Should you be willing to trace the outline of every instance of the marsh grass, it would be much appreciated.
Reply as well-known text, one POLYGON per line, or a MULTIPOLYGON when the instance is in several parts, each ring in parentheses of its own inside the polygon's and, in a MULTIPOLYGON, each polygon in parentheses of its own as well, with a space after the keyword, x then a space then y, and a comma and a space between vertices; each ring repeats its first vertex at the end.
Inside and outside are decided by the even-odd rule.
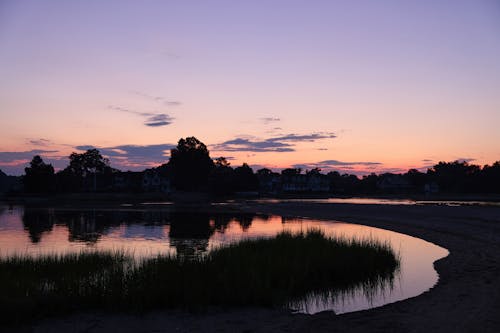
POLYGON ((246 240, 216 249, 203 256, 188 258, 172 256, 159 256, 137 262, 123 252, 96 252, 35 257, 15 256, 0 260, 0 310, 6 322, 17 322, 36 317, 81 310, 96 309, 143 311, 155 308, 172 308, 199 309, 209 306, 284 306, 291 300, 315 293, 338 293, 362 286, 368 288, 380 285, 381 281, 392 280, 399 265, 399 258, 388 244, 369 239, 348 239, 327 237, 319 230, 311 230, 305 233, 293 234, 284 232, 271 239, 246 240))

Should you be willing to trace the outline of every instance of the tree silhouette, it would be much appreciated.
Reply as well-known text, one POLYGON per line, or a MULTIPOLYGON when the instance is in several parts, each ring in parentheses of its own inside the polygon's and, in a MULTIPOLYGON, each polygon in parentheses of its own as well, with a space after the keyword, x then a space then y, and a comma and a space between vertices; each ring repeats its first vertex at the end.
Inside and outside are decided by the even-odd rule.
POLYGON ((285 177, 291 177, 296 176, 300 174, 301 174, 302 170, 301 168, 288 168, 281 171, 281 175, 285 177))
POLYGON ((54 169, 51 164, 46 164, 40 156, 36 154, 30 163, 30 166, 25 168, 25 176, 23 177, 23 181, 25 188, 25 192, 31 192, 35 193, 46 192, 53 190, 54 169))
POLYGON ((210 175, 209 182, 210 191, 218 195, 224 195, 232 193, 234 190, 234 170, 230 167, 230 163, 223 157, 218 157, 215 161, 214 167, 210 175))
POLYGON ((215 159, 215 166, 218 167, 229 167, 230 165, 230 161, 229 163, 225 157, 219 157, 215 159))
POLYGON ((244 164, 240 167, 235 168, 234 172, 235 182, 235 190, 240 191, 253 191, 257 190, 259 185, 257 176, 253 172, 252 168, 246 163, 242 163, 244 164))
POLYGON ((86 177, 90 174, 104 173, 112 170, 109 166, 109 161, 103 157, 97 149, 90 149, 83 153, 79 154, 74 152, 69 156, 70 162, 68 167, 72 174, 78 175, 82 177, 86 177))
POLYGON ((478 184, 479 174, 481 170, 480 166, 471 164, 464 162, 455 161, 453 162, 440 162, 431 169, 428 170, 428 174, 430 178, 437 182, 440 188, 441 189, 447 192, 453 192, 457 193, 464 192, 474 192, 476 189, 476 184, 478 184))
POLYGON ((69 165, 61 172, 58 175, 63 188, 72 191, 90 189, 96 192, 98 175, 111 174, 114 170, 109 165, 109 161, 101 155, 97 149, 90 149, 83 153, 77 153, 73 152, 69 157, 70 161, 69 165))
POLYGON ((177 147, 171 150, 171 156, 168 164, 171 169, 173 177, 174 185, 178 190, 194 191, 203 189, 207 187, 208 179, 210 173, 214 166, 214 163, 210 157, 207 147, 195 137, 188 137, 185 139, 181 138, 178 143, 177 147))

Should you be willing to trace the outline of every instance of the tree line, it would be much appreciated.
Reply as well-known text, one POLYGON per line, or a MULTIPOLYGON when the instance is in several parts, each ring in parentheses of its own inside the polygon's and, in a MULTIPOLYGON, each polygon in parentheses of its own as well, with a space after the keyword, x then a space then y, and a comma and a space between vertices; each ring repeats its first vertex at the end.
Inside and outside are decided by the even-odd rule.
POLYGON ((285 169, 278 173, 265 168, 254 171, 246 162, 240 166, 233 168, 225 157, 212 159, 205 144, 193 136, 179 139, 177 146, 171 150, 169 161, 156 168, 148 169, 141 172, 124 172, 111 167, 109 161, 101 155, 97 149, 90 149, 83 153, 72 153, 69 157, 69 165, 56 173, 51 164, 46 164, 40 156, 34 156, 22 177, 23 191, 27 193, 62 193, 67 192, 146 191, 140 182, 146 182, 144 177, 149 176, 168 181, 170 187, 179 191, 194 191, 209 192, 220 195, 226 195, 238 192, 258 192, 272 194, 278 194, 286 192, 313 192, 317 191, 351 195, 357 194, 414 193, 432 192, 455 193, 500 193, 500 160, 490 165, 481 166, 458 161, 450 162, 440 162, 424 172, 414 169, 402 174, 387 173, 366 175, 360 178, 352 174, 344 174, 334 171, 324 174, 318 168, 307 170, 303 173, 301 169, 291 168, 285 169), (137 179, 136 185, 132 186, 132 179, 137 179))

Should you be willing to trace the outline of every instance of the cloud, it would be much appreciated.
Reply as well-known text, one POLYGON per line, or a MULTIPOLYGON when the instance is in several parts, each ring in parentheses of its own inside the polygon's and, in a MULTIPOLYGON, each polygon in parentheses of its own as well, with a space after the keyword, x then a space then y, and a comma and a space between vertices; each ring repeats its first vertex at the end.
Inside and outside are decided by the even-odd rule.
POLYGON ((147 119, 144 124, 147 126, 154 127, 163 126, 168 125, 172 123, 173 118, 168 115, 164 114, 159 114, 152 116, 147 118, 147 119))
POLYGON ((49 145, 50 143, 51 145, 51 140, 41 138, 39 139, 26 139, 28 144, 30 144, 36 146, 44 146, 44 147, 49 145))
POLYGON ((35 155, 40 155, 43 159, 45 163, 54 165, 53 166, 57 169, 64 167, 65 161, 64 162, 65 156, 60 155, 60 152, 56 150, 48 150, 34 149, 29 151, 7 152, 0 152, 0 166, 5 173, 12 175, 19 175, 23 174, 25 168, 35 155))
POLYGON ((264 124, 268 124, 281 121, 281 119, 277 117, 263 117, 259 119, 261 120, 260 121, 264 123, 264 124))
POLYGON ((0 165, 2 165, 2 163, 10 163, 14 161, 25 160, 30 160, 36 155, 41 155, 58 153, 58 151, 56 150, 47 150, 33 149, 35 150, 16 152, 0 152, 0 165))
POLYGON ((428 163, 433 162, 433 160, 431 159, 423 159, 420 161, 428 163))
POLYGON ((289 134, 261 140, 241 137, 226 141, 212 146, 212 149, 216 151, 265 152, 291 152, 295 151, 295 144, 299 142, 313 142, 320 140, 336 137, 334 133, 312 133, 310 134, 289 134))
POLYGON ((144 167, 156 166, 166 162, 169 156, 169 151, 177 146, 173 144, 154 144, 152 145, 122 145, 107 147, 98 147, 83 145, 74 147, 75 149, 83 151, 95 148, 99 150, 102 155, 110 159, 111 165, 117 167, 139 169, 144 169, 144 167))
POLYGON ((145 93, 138 91, 132 91, 133 94, 144 98, 154 102, 159 103, 165 106, 171 107, 180 106, 182 103, 179 101, 174 100, 170 100, 166 98, 160 96, 156 96, 145 93))
POLYGON ((318 164, 330 166, 361 166, 359 165, 366 166, 371 166, 382 165, 382 163, 378 162, 349 162, 334 160, 324 160, 326 161, 322 161, 318 162, 318 164))
POLYGON ((117 106, 111 105, 108 108, 115 111, 129 113, 133 114, 138 115, 145 118, 144 125, 151 127, 159 127, 168 125, 173 122, 174 118, 167 114, 163 113, 142 112, 129 109, 117 106))
POLYGON ((291 152, 296 150, 292 149, 293 145, 285 143, 275 142, 266 140, 262 141, 252 141, 248 139, 240 138, 235 139, 226 141, 222 143, 213 146, 213 150, 218 151, 233 151, 260 152, 291 152))
POLYGON ((305 135, 289 134, 282 136, 271 138, 266 140, 276 142, 274 141, 297 142, 313 142, 318 140, 332 138, 336 138, 336 134, 328 132, 327 133, 321 132, 317 133, 307 134, 305 135))

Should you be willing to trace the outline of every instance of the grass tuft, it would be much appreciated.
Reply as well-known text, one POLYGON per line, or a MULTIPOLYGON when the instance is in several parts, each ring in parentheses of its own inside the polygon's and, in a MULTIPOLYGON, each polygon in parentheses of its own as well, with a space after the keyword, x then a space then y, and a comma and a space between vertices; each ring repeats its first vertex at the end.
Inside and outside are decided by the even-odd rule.
POLYGON ((310 230, 304 233, 294 234, 283 232, 271 239, 246 240, 216 249, 204 256, 187 259, 173 256, 159 256, 136 263, 123 252, 94 252, 36 257, 16 256, 0 260, 0 312, 4 314, 5 322, 20 322, 40 316, 92 309, 111 309, 141 311, 157 308, 176 308, 197 309, 211 305, 230 306, 284 306, 292 300, 314 293, 334 294, 362 286, 367 288, 379 286, 383 281, 392 280, 399 265, 399 258, 387 243, 381 243, 371 239, 348 239, 327 237, 320 230, 310 230))

